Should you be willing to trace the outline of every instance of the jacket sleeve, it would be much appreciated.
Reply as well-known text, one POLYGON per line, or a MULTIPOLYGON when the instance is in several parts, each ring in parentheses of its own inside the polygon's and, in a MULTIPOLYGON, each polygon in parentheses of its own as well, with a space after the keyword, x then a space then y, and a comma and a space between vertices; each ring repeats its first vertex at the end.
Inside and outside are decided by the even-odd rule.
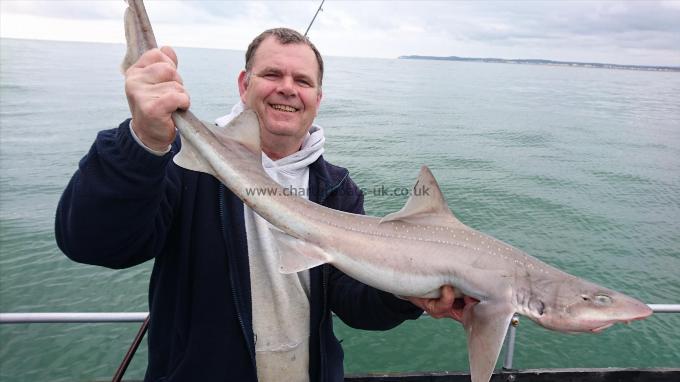
MULTIPOLYGON (((329 299, 331 308, 343 322, 350 326, 358 329, 373 330, 386 330, 395 327, 408 319, 417 319, 423 311, 408 301, 398 298, 390 293, 382 291, 362 283, 354 279, 333 267, 329 265, 329 299)), ((348 177, 344 185, 339 191, 341 210, 358 214, 365 214, 363 206, 363 194, 352 180, 348 177)))
POLYGON ((155 257, 163 248, 171 223, 173 212, 172 206, 178 195, 178 176, 168 176, 168 164, 177 148, 177 142, 169 153, 162 156, 156 156, 148 152, 135 142, 131 134, 128 119, 117 128, 100 132, 90 150, 80 161, 79 166, 62 195, 57 208, 55 220, 55 233, 58 246, 73 261, 113 268, 124 268, 133 266, 155 257))

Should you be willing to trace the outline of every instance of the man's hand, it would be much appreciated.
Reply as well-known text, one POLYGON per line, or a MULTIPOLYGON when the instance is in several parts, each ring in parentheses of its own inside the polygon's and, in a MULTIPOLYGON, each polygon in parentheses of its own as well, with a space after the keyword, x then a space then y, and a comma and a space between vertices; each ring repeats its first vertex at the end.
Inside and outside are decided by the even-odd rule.
POLYGON ((146 146, 154 150, 163 151, 173 142, 176 133, 174 124, 170 114, 178 109, 188 109, 190 103, 189 96, 184 89, 182 80, 177 71, 177 58, 175 52, 169 47, 163 47, 159 49, 153 49, 146 52, 125 72, 125 90, 132 117, 132 127, 135 133, 146 146))
POLYGON ((466 308, 468 309, 480 301, 468 296, 463 296, 456 298, 456 291, 451 285, 446 285, 441 287, 441 294, 439 298, 430 298, 406 297, 410 302, 419 307, 425 311, 434 318, 438 318, 449 317, 461 322, 463 321, 463 314, 466 308))

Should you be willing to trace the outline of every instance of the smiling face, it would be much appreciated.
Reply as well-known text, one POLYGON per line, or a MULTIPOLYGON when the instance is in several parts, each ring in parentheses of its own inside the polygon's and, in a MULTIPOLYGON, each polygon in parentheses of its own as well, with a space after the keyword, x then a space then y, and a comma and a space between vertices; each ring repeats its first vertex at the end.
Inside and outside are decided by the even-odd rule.
POLYGON ((314 53, 310 47, 304 44, 280 44, 275 37, 271 36, 264 40, 255 52, 252 66, 249 72, 241 71, 238 82, 241 99, 246 106, 257 113, 261 124, 261 140, 264 152, 273 159, 288 155, 298 150, 317 113, 322 96, 319 80, 319 66, 314 53))

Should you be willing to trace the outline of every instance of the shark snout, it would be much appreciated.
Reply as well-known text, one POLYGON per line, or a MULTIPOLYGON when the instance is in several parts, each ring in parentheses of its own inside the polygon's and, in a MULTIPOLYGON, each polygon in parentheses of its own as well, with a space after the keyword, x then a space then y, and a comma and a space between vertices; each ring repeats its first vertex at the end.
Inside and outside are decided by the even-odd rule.
POLYGON ((631 318, 627 320, 625 320, 625 323, 628 323, 632 321, 641 320, 646 318, 652 315, 653 314, 653 310, 647 305, 641 302, 637 301, 636 300, 637 305, 638 305, 631 314, 631 318))
POLYGON ((598 333, 618 323, 626 323, 647 318, 653 313, 652 309, 644 303, 634 298, 596 285, 588 282, 583 281, 569 284, 561 284, 557 298, 546 310, 546 314, 537 317, 536 321, 544 327, 565 332, 587 332, 598 333))
POLYGON ((643 306, 641 306, 631 313, 630 317, 622 318, 606 323, 604 325, 591 329, 590 332, 594 333, 598 333, 612 326, 616 323, 622 323, 629 324, 630 322, 645 319, 653 314, 653 310, 643 303, 638 303, 643 306))
POLYGON ((642 302, 630 297, 619 294, 616 298, 617 302, 610 307, 606 308, 598 315, 600 319, 593 320, 590 324, 591 327, 589 331, 594 333, 598 333, 608 328, 617 323, 623 323, 627 324, 633 321, 641 320, 646 318, 653 314, 653 310, 647 305, 642 302))

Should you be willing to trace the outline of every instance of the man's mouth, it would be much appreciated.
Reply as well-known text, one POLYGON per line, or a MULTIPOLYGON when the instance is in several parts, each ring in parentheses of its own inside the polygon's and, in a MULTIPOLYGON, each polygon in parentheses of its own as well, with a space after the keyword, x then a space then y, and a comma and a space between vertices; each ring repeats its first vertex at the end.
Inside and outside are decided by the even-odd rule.
POLYGON ((297 109, 291 106, 279 104, 271 104, 270 106, 274 109, 279 111, 288 112, 295 112, 299 109, 297 109))

